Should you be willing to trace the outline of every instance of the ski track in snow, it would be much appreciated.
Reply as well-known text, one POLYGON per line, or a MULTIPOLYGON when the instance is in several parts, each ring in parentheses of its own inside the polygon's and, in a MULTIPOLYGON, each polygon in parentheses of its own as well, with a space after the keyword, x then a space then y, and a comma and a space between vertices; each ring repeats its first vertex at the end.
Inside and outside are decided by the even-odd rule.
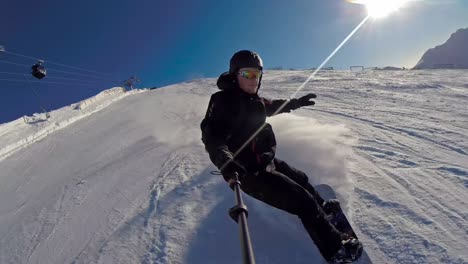
MULTIPOLYGON (((466 141, 451 141, 447 134, 457 139, 466 137, 466 128, 454 128, 438 126, 445 120, 435 120, 434 116, 427 120, 420 120, 425 116, 420 114, 419 109, 411 110, 413 105, 407 104, 400 112, 397 108, 390 111, 375 106, 374 112, 385 113, 382 117, 376 116, 371 119, 360 110, 341 107, 336 110, 313 110, 344 120, 359 136, 361 142, 355 149, 359 163, 363 163, 362 159, 370 161, 374 167, 374 174, 388 178, 388 183, 376 193, 375 187, 355 188, 359 199, 354 203, 357 208, 362 202, 368 207, 380 212, 382 216, 376 217, 373 223, 382 223, 378 229, 369 226, 369 215, 362 214, 359 209, 354 218, 363 233, 369 236, 381 250, 397 263, 465 263, 462 259, 452 255, 446 247, 447 244, 456 246, 452 249, 463 253, 463 245, 456 245, 467 239, 467 212, 456 207, 467 208, 466 189, 460 187, 460 179, 452 180, 450 175, 434 172, 434 168, 440 171, 440 165, 455 161, 467 160, 466 141), (399 202, 388 201, 382 198, 381 190, 391 190, 400 196, 406 193, 407 199, 393 198, 399 202), (416 254, 417 251, 410 252, 410 257, 400 254, 418 247, 423 247, 429 254, 416 254), (433 154, 442 151, 448 158, 434 159, 433 154), (416 121, 420 123, 425 122, 425 127, 410 126, 416 121), (395 122, 398 118, 411 121, 407 123, 395 122), (394 233, 394 240, 388 239, 389 233, 394 233), (453 194, 450 199, 445 195, 440 198, 440 194, 453 194), (446 243, 438 243, 433 241, 441 240, 446 243), (384 117, 384 121, 376 121, 376 117, 380 120, 384 117), (438 129, 431 129, 433 124, 438 129), (441 180, 447 185, 440 184, 441 180), (366 217, 366 221, 359 220, 366 217), (408 116, 407 112, 414 114, 408 116), (390 251, 389 248, 398 250, 390 251), (390 226, 387 222, 393 222, 390 226), (424 149, 430 150, 425 153, 424 149), (449 204, 447 200, 452 200, 449 204), (395 222, 400 224, 395 226, 395 222), (405 230, 402 226, 410 230, 405 230)), ((464 175, 466 163, 458 162, 447 167, 442 166, 446 171, 459 177, 464 175)), ((366 181, 372 173, 357 172, 367 176, 366 181)))
MULTIPOLYGON (((199 79, 159 89, 136 91, 127 96, 114 89, 74 105, 51 112, 52 120, 27 125, 18 120, 0 126, 0 263, 196 263, 239 263, 241 259, 237 226, 227 215, 227 210, 234 205, 233 195, 220 176, 209 174, 214 169, 200 141, 199 123, 204 115, 210 94, 216 91, 215 79, 199 79)), ((468 73, 464 71, 372 71, 361 73, 337 72, 322 72, 299 93, 317 92, 316 106, 292 112, 315 121, 310 124, 328 124, 319 129, 340 128, 339 132, 324 134, 324 142, 309 142, 297 148, 319 145, 310 156, 315 165, 320 160, 337 161, 343 155, 348 164, 335 164, 334 172, 345 171, 352 181, 352 189, 339 189, 338 195, 347 206, 349 218, 374 263, 468 263, 466 244, 468 240, 468 112, 466 108, 468 73), (332 151, 343 151, 342 146, 325 151, 320 149, 348 143, 351 150, 336 156, 332 151), (342 135, 343 125, 350 131, 342 135)), ((244 195, 250 213, 249 222, 257 263, 324 263, 297 218, 244 195)), ((311 73, 303 71, 266 71, 260 95, 274 98, 287 98, 311 73)), ((302 137, 306 131, 290 131, 284 118, 273 127, 279 133, 288 130, 288 136, 302 137)), ((289 150, 286 160, 299 160, 308 150, 302 148, 298 155, 289 150)), ((324 164, 322 174, 333 178, 327 168, 324 164)))

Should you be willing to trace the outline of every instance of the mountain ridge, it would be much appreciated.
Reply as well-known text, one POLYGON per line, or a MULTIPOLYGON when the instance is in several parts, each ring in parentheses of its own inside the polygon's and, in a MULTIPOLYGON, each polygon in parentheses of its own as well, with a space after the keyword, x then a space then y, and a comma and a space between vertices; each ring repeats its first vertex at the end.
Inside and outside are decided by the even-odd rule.
POLYGON ((414 69, 468 69, 468 28, 462 28, 453 33, 445 43, 437 46, 426 51, 419 61, 413 68, 414 69))

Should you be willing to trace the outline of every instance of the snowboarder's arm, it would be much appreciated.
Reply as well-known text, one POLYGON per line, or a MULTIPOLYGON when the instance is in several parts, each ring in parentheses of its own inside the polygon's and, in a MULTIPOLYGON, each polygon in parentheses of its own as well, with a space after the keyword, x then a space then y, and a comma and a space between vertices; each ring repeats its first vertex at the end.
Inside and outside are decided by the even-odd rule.
POLYGON ((218 93, 212 96, 208 108, 206 118, 206 125, 204 129, 204 138, 205 148, 209 154, 211 161, 220 169, 228 161, 233 159, 233 154, 229 149, 226 142, 230 132, 230 120, 232 119, 229 115, 229 108, 227 103, 222 94, 218 93))
POLYGON ((299 108, 293 103, 295 102, 288 102, 281 110, 276 113, 275 113, 287 100, 278 99, 276 100, 271 100, 264 98, 262 98, 263 101, 265 105, 266 115, 269 116, 273 116, 273 115, 287 112, 291 112, 289 111, 299 108))
POLYGON ((262 99, 265 105, 266 112, 267 116, 272 116, 276 114, 288 112, 299 108, 303 106, 313 105, 316 103, 314 102, 309 100, 312 98, 316 98, 316 94, 309 94, 297 99, 285 100, 277 99, 279 100, 271 100, 263 98, 262 99), (277 110, 280 109, 280 111, 277 110))

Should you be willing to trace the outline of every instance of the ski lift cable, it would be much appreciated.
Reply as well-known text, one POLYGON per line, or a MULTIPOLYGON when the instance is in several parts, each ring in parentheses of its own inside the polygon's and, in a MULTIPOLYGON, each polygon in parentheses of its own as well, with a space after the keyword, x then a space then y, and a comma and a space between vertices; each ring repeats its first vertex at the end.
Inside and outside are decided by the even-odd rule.
MULTIPOLYGON (((95 76, 79 73, 64 71, 53 69, 46 69, 49 71, 53 71, 57 72, 70 74, 73 75, 78 75, 82 76, 95 78, 99 79, 115 81, 116 82, 121 82, 119 81, 118 81, 101 77, 97 76, 95 76)), ((6 63, 8 64, 12 64, 20 66, 24 66, 29 68, 30 66, 31 65, 17 63, 3 60, 0 60, 0 62, 6 63)))
MULTIPOLYGON (((97 80, 90 80, 76 79, 72 78, 58 77, 47 77, 47 79, 54 79, 65 80, 78 81, 85 82, 96 83, 99 81, 97 80)), ((24 75, 24 73, 20 73, 4 72, 0 72, 0 74, 18 75, 24 75)))
POLYGON ((58 77, 49 77, 51 76, 47 77, 47 79, 52 79, 65 80, 78 81, 92 83, 97 83, 100 81, 96 80, 90 80, 76 79, 72 78, 58 77))
MULTIPOLYGON (((105 78, 90 75, 79 73, 64 71, 53 69, 47 69, 48 71, 52 71, 64 73, 76 75, 79 75, 89 77, 103 79, 105 78)), ((0 60, 0 62, 22 66, 30 67, 30 65, 17 63, 8 61, 0 60)))
POLYGON ((17 75, 24 75, 24 73, 18 73, 4 72, 0 72, 0 74, 4 74, 17 75))
POLYGON ((4 50, 5 53, 13 55, 31 59, 39 61, 40 60, 46 61, 49 64, 53 64, 74 69, 85 71, 92 73, 103 75, 107 75, 108 76, 112 74, 107 73, 103 73, 95 71, 77 67, 64 64, 47 60, 24 55, 22 54, 15 53, 8 51, 4 50))
POLYGON ((69 85, 80 85, 78 86, 87 85, 91 85, 96 86, 96 84, 90 83, 72 83, 58 82, 40 81, 33 81, 29 80, 29 81, 24 80, 12 79, 0 79, 0 81, 20 82, 24 82, 39 83, 60 84, 69 85))
POLYGON ((0 62, 5 63, 17 65, 22 66, 31 67, 31 65, 17 63, 3 60, 0 60, 0 62))
MULTIPOLYGON (((74 75, 78 75, 88 77, 105 80, 109 80, 120 83, 120 81, 115 80, 108 78, 106 78, 102 76, 92 75, 80 73, 65 71, 54 69, 47 68, 48 71, 53 71, 63 73, 74 75)), ((32 66, 30 65, 24 64, 12 62, 10 61, 0 60, 0 62, 10 64, 21 66, 24 66, 29 68, 32 66)))
POLYGON ((47 68, 47 71, 57 72, 64 73, 68 74, 77 75, 88 77, 99 79, 106 80, 116 81, 116 80, 105 78, 97 76, 94 76, 86 74, 73 72, 64 71, 60 70, 47 68))

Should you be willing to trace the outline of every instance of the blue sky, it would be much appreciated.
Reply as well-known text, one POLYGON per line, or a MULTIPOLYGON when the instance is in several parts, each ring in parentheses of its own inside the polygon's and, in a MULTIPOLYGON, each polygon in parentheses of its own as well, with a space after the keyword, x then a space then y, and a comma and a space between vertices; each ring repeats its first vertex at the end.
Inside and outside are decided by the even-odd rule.
MULTIPOLYGON (((138 76, 142 81, 136 86, 143 87, 162 86, 201 77, 216 77, 228 68, 228 62, 233 53, 242 49, 256 50, 261 54, 266 67, 309 68, 319 65, 329 54, 367 15, 365 7, 340 0, 255 1, 183 0, 162 1, 156 0, 128 1, 121 0, 105 1, 86 0, 78 1, 48 0, 17 0, 2 2, 2 15, 0 19, 0 43, 10 52, 44 59, 49 72, 47 77, 38 82, 27 83, 21 73, 29 73, 34 60, 0 52, 0 124, 39 111, 38 102, 31 89, 31 85, 39 93, 41 103, 49 109, 55 109, 78 101, 111 87, 118 86, 121 81, 133 75, 138 76), (78 70, 48 63, 48 61, 95 71, 106 75, 78 70)), ((400 11, 380 20, 369 20, 327 65, 346 69, 349 65, 413 67, 427 49, 443 43, 456 29, 468 27, 468 0, 421 0, 409 3, 400 11)))

